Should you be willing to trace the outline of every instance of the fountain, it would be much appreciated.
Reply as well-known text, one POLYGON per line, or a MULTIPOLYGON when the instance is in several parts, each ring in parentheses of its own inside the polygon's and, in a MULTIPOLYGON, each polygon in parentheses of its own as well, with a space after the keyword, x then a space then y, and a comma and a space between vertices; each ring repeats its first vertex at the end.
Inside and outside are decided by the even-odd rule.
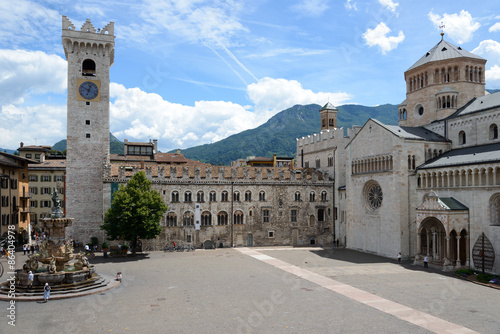
MULTIPOLYGON (((72 241, 66 239, 65 231, 67 227, 71 226, 74 218, 65 218, 61 208, 61 204, 55 187, 52 196, 53 206, 50 218, 41 218, 42 230, 46 233, 47 237, 40 245, 40 249, 38 254, 29 255, 27 260, 22 270, 16 270, 16 295, 36 296, 42 289, 46 282, 52 287, 52 294, 56 293, 66 294, 73 291, 98 289, 106 286, 110 283, 108 278, 96 274, 95 266, 91 265, 83 252, 76 254, 73 253, 72 241), (34 275, 33 288, 28 288, 28 277, 30 270, 34 275)), ((7 286, 5 283, 0 286, 0 295, 6 292, 7 286)))

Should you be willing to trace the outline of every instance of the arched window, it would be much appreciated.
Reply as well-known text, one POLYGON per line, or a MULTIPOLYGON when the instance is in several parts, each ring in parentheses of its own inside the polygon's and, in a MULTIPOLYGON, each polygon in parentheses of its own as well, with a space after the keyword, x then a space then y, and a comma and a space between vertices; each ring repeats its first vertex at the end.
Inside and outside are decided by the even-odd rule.
POLYGON ((321 200, 322 202, 326 202, 327 200, 327 193, 326 191, 322 191, 321 196, 321 200))
POLYGON ((244 217, 243 212, 238 210, 234 214, 234 224, 242 224, 244 223, 243 220, 244 217))
POLYGON ((490 199, 490 225, 496 226, 500 226, 500 193, 498 193, 493 195, 490 199))
POLYGON ((203 226, 207 226, 212 225, 211 222, 211 213, 208 211, 204 211, 201 215, 201 225, 203 226))
POLYGON ((188 211, 184 213, 183 218, 183 226, 193 226, 194 224, 194 214, 192 212, 188 211))
POLYGON ((83 61, 82 66, 82 75, 85 76, 95 76, 96 74, 96 66, 94 61, 90 59, 87 59, 83 61))
POLYGON ((310 199, 309 200, 310 202, 314 202, 315 200, 315 194, 316 193, 312 192, 310 194, 310 199))
POLYGON ((496 124, 491 124, 489 130, 489 140, 498 139, 498 128, 496 124))
POLYGON ((235 202, 239 202, 240 200, 240 195, 239 191, 237 191, 233 193, 233 199, 235 202))
POLYGON ((197 194, 197 202, 199 203, 204 202, 204 193, 201 191, 200 190, 197 194))
POLYGON ((169 212, 166 217, 166 226, 177 226, 177 215, 175 213, 171 212, 169 212))
POLYGON ((228 225, 228 216, 226 212, 224 211, 222 211, 218 213, 217 218, 217 225, 228 225))
POLYGON ((265 191, 264 193, 264 191, 260 191, 259 194, 259 201, 266 201, 265 191))
POLYGON ((300 192, 296 192, 294 198, 295 201, 301 201, 301 196, 300 192))
POLYGON ((228 193, 227 191, 223 191, 221 195, 221 201, 223 202, 227 202, 228 200, 228 193))
POLYGON ((216 193, 215 191, 211 191, 209 195, 209 201, 211 202, 215 202, 216 200, 216 193))
POLYGON ((464 131, 460 131, 458 136, 459 138, 458 137, 459 141, 459 144, 462 145, 466 144, 466 133, 464 131))
POLYGON ((177 191, 173 191, 175 192, 172 192, 171 197, 171 202, 179 202, 179 193, 177 191))
POLYGON ((246 191, 245 194, 245 201, 246 201, 250 202, 251 200, 251 195, 252 195, 251 191, 246 191))
POLYGON ((188 192, 185 192, 184 197, 184 201, 187 202, 192 202, 192 193, 190 191, 186 191, 188 192))

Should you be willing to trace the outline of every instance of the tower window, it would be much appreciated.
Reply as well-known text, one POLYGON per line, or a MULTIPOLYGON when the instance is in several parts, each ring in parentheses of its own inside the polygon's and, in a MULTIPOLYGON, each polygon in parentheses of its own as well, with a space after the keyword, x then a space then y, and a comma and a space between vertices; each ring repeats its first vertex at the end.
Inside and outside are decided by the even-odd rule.
POLYGON ((85 123, 86 125, 90 125, 90 120, 86 120, 85 123))
POLYGON ((90 138, 91 137, 90 133, 87 133, 86 136, 86 138, 90 138))
POLYGON ((95 76, 96 74, 96 66, 94 61, 90 59, 87 59, 83 61, 82 66, 82 75, 85 76, 95 76))
POLYGON ((87 106, 91 104, 90 103, 89 101, 86 101, 86 104, 87 106))
POLYGON ((459 134, 459 144, 462 145, 466 144, 466 135, 464 131, 461 131, 459 134))
POLYGON ((490 140, 497 139, 498 139, 498 128, 496 124, 492 124, 490 127, 489 138, 490 140))

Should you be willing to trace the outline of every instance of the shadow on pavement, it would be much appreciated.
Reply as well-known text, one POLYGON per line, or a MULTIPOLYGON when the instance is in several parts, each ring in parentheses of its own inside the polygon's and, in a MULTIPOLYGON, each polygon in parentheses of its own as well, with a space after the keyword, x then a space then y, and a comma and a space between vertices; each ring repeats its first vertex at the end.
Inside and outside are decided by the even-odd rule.
POLYGON ((89 259, 89 263, 94 264, 110 263, 114 263, 133 262, 142 260, 149 259, 149 253, 137 253, 136 255, 128 254, 126 255, 128 256, 109 256, 105 258, 105 257, 101 255, 97 255, 94 259, 89 259))

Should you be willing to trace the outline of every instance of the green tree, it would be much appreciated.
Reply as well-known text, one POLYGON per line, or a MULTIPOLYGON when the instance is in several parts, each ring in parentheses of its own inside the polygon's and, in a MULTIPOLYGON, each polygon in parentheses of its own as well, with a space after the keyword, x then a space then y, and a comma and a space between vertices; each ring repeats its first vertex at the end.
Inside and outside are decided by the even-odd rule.
POLYGON ((138 171, 129 181, 125 186, 121 185, 118 191, 115 192, 111 207, 106 211, 103 225, 101 225, 101 229, 105 231, 109 240, 118 240, 122 239, 131 242, 132 250, 134 254, 138 239, 151 239, 157 237, 161 232, 160 219, 167 210, 167 206, 163 201, 159 193, 151 188, 151 182, 146 178, 146 174, 142 171, 138 171))

